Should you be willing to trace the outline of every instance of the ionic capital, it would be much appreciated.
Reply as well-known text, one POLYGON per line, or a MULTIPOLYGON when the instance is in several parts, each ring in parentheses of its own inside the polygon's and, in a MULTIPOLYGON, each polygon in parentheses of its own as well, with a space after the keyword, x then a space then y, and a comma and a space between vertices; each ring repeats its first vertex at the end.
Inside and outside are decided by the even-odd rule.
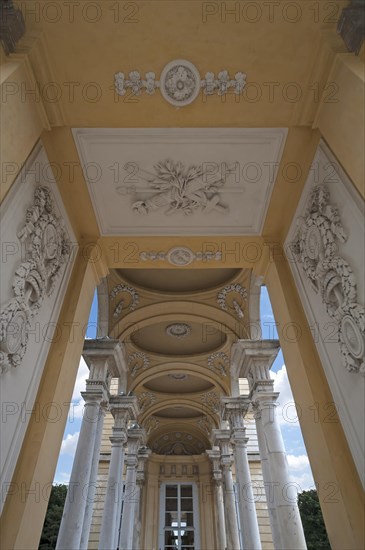
POLYGON ((232 347, 231 355, 232 359, 232 365, 235 365, 235 371, 234 375, 238 378, 247 378, 249 385, 250 391, 254 391, 257 388, 267 388, 269 392, 273 385, 273 381, 270 376, 270 369, 277 355, 280 348, 278 340, 238 340, 232 347))

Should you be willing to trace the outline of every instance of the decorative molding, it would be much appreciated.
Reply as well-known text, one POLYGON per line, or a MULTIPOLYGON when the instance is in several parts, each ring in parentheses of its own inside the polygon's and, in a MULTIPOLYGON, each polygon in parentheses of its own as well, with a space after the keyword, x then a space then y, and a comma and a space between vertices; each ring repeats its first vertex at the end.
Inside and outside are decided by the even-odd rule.
POLYGON ((153 393, 149 392, 142 392, 142 393, 138 395, 138 405, 140 413, 143 413, 146 409, 149 406, 156 402, 156 397, 153 393))
POLYGON ((128 361, 128 365, 130 369, 130 376, 135 377, 140 369, 147 369, 150 365, 150 361, 146 354, 142 352, 136 351, 129 356, 128 361))
POLYGON ((120 316, 123 310, 123 309, 131 311, 135 310, 139 303, 139 295, 137 291, 133 287, 122 284, 117 284, 112 290, 110 294, 110 298, 114 299, 120 294, 124 294, 124 295, 115 307, 113 313, 113 317, 115 318, 120 316))
POLYGON ((223 253, 219 252, 214 253, 210 252, 193 252, 190 248, 184 247, 175 247, 166 252, 161 251, 159 252, 141 252, 139 256, 142 261, 166 261, 171 264, 178 267, 183 267, 189 265, 194 261, 200 261, 204 262, 211 261, 220 261, 223 253))
POLYGON ((146 180, 152 191, 159 191, 145 200, 136 201, 132 205, 133 211, 139 214, 146 215, 162 208, 167 208, 164 212, 167 216, 181 211, 184 215, 192 215, 196 210, 206 213, 216 211, 224 214, 228 213, 228 208, 222 204, 219 189, 224 186, 226 179, 220 172, 213 174, 201 166, 184 166, 183 162, 167 159, 154 165, 155 174, 146 173, 140 169, 139 173, 140 177, 146 180))
POLYGON ((175 373, 171 374, 168 374, 169 377, 174 380, 180 381, 188 379, 188 375, 184 373, 175 373))
POLYGON ((205 449, 205 444, 198 438, 187 432, 176 432, 174 433, 169 433, 161 436, 153 442, 152 447, 153 452, 162 455, 197 455, 202 453, 205 449))
POLYGON ((145 92, 149 95, 153 95, 157 89, 160 89, 162 95, 165 100, 174 106, 181 107, 191 104, 198 96, 201 89, 205 96, 216 94, 222 96, 232 90, 235 95, 241 94, 246 84, 246 75, 240 71, 236 73, 233 80, 226 69, 217 74, 217 78, 213 72, 207 72, 204 79, 201 79, 198 69, 190 62, 186 60, 174 60, 167 64, 164 68, 160 76, 160 80, 156 80, 156 73, 151 71, 146 73, 144 80, 138 71, 130 71, 128 79, 123 72, 116 73, 114 77, 115 81, 115 90, 118 95, 123 96, 130 90, 132 94, 138 96, 145 92))
POLYGON ((21 10, 13 6, 13 0, 1 0, 0 7, 0 41, 7 56, 11 53, 15 52, 17 42, 22 38, 26 30, 25 23, 21 10))
POLYGON ((328 315, 337 322, 338 330, 338 340, 344 365, 349 372, 359 372, 365 376, 364 354, 365 348, 365 310, 363 306, 357 303, 357 292, 355 275, 347 261, 338 254, 338 244, 347 242, 347 236, 342 226, 340 216, 337 208, 330 204, 330 193, 326 185, 322 184, 313 188, 309 198, 307 210, 304 216, 297 219, 298 228, 297 235, 293 245, 293 251, 313 289, 316 293, 320 294, 328 315))
POLYGON ((337 31, 341 36, 349 51, 359 55, 365 36, 365 13, 363 0, 351 0, 350 4, 343 9, 337 25, 337 31))
POLYGON ((41 307, 45 296, 51 296, 53 292, 62 267, 70 256, 70 245, 66 237, 62 218, 56 215, 50 190, 46 187, 38 187, 34 193, 34 205, 27 210, 25 226, 18 232, 19 241, 25 246, 28 253, 27 259, 21 263, 15 272, 12 286, 14 297, 0 312, 0 366, 1 372, 7 371, 10 366, 16 367, 20 364, 26 352, 31 319, 35 316, 41 307))
POLYGON ((204 416, 197 420, 196 425, 210 436, 213 425, 212 424, 208 419, 206 416, 204 416))
POLYGON ((151 416, 146 419, 146 420, 143 427, 145 428, 147 436, 148 436, 156 429, 157 429, 160 424, 160 422, 155 416, 151 416))
POLYGON ((166 334, 172 337, 179 338, 184 338, 189 335, 190 335, 191 331, 191 327, 189 324, 185 323, 175 323, 167 326, 165 330, 166 334))
POLYGON ((239 284, 229 284, 224 287, 223 290, 218 293, 217 298, 217 302, 220 308, 225 311, 229 311, 230 308, 234 310, 237 317, 241 320, 244 318, 244 314, 243 310, 237 299, 239 296, 241 302, 247 300, 247 290, 239 284), (227 299, 231 295, 232 300, 230 305, 227 300, 227 299), (236 299, 234 296, 236 294, 236 299))
POLYGON ((212 412, 217 413, 221 412, 220 411, 220 397, 218 393, 214 392, 209 392, 202 395, 201 394, 201 399, 204 405, 209 408, 212 412))
POLYGON ((209 369, 216 372, 222 376, 227 376, 227 372, 230 363, 229 358, 225 352, 219 351, 209 355, 207 364, 209 369))

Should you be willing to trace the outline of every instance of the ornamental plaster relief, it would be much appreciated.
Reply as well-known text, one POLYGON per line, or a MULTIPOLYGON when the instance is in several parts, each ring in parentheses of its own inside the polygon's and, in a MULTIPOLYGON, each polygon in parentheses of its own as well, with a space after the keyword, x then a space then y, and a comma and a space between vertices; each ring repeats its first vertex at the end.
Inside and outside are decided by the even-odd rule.
POLYGON ((231 90, 238 95, 242 93, 246 83, 246 75, 240 71, 236 73, 233 80, 226 69, 217 74, 217 78, 213 72, 207 72, 204 79, 201 79, 198 70, 191 62, 184 60, 174 60, 167 64, 161 73, 160 80, 156 80, 156 73, 151 71, 145 74, 145 78, 142 78, 139 72, 134 70, 130 72, 127 79, 122 71, 115 74, 115 90, 118 95, 123 96, 130 90, 132 95, 139 96, 144 92, 148 95, 153 95, 158 88, 166 101, 174 106, 180 107, 188 105, 194 101, 202 90, 203 94, 207 96, 215 94, 222 96, 226 94, 231 90))
POLYGON ((14 274, 12 288, 14 296, 0 311, 0 373, 8 371, 10 367, 16 367, 20 365, 27 349, 31 319, 36 316, 43 303, 45 296, 51 296, 55 289, 58 278, 61 274, 63 266, 70 256, 70 248, 63 225, 62 219, 56 215, 50 189, 40 186, 35 189, 34 196, 34 203, 26 212, 26 222, 17 234, 20 243, 26 246, 29 253, 27 259, 19 264, 14 274))
POLYGON ((55 182, 51 177, 48 158, 40 142, 35 148, 1 206, 2 243, 7 247, 2 259, 0 284, 1 288, 1 361, 3 373, 1 377, 2 400, 16 405, 13 409, 13 414, 7 416, 1 431, 1 486, 6 487, 5 483, 11 480, 30 416, 27 411, 32 410, 48 352, 52 342, 57 341, 65 327, 57 326, 58 317, 75 258, 76 241, 55 182))
POLYGON ((365 317, 364 311, 365 293, 363 273, 364 259, 364 228, 363 205, 353 185, 323 141, 319 146, 299 205, 285 244, 288 258, 307 317, 344 430, 360 476, 365 486, 364 470, 365 440, 362 423, 357 421, 365 407, 364 353, 365 317))
MULTIPOLYGON (((285 128, 255 129, 219 128, 148 128, 108 129, 74 128, 73 133, 85 179, 102 236, 127 235, 141 236, 166 235, 260 235, 271 195, 287 132, 285 128), (94 173, 87 169, 91 166, 96 168, 94 173)), ((166 255, 166 261, 189 261, 189 255, 166 255)), ((141 249, 137 254, 148 254, 152 253, 141 249)), ((157 255, 168 251, 156 250, 157 255)))

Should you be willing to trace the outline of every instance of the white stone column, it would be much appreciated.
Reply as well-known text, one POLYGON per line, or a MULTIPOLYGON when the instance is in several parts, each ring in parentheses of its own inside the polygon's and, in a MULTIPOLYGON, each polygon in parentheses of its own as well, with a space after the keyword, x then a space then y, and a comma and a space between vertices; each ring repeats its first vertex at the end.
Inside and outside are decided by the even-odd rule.
POLYGON ((213 445, 219 445, 221 454, 221 458, 220 462, 223 476, 223 489, 225 514, 226 536, 226 544, 227 550, 241 550, 235 502, 235 497, 232 472, 231 467, 233 462, 233 458, 230 446, 230 434, 229 430, 213 430, 213 445))
POLYGON ((216 506, 218 523, 217 526, 217 534, 219 549, 226 549, 227 545, 226 538, 225 515, 224 508, 224 500, 223 491, 222 472, 220 466, 220 452, 219 447, 215 449, 206 451, 213 464, 213 474, 216 506))
POLYGON ((259 439, 264 439, 266 443, 266 450, 270 476, 270 480, 273 485, 273 490, 277 524, 279 529, 281 542, 280 548, 284 550, 299 550, 306 549, 306 544, 299 511, 297 504, 297 499, 296 490, 293 495, 293 485, 290 479, 289 470, 286 453, 280 428, 276 415, 276 401, 279 394, 274 392, 268 392, 262 395, 254 392, 252 397, 256 410, 256 421, 257 431, 262 432, 259 439), (290 493, 290 486, 292 490, 290 493))
POLYGON ((123 346, 119 340, 103 338, 86 340, 84 344, 83 355, 90 369, 89 377, 86 382, 86 391, 82 393, 85 403, 84 413, 67 495, 56 548, 60 550, 77 550, 87 545, 86 535, 90 525, 92 511, 89 506, 89 497, 93 495, 97 472, 97 463, 94 455, 99 456, 101 439, 101 434, 104 414, 101 408, 101 403, 108 403, 111 377, 120 377, 126 368, 123 346))
POLYGON ((276 550, 301 550, 306 549, 306 544, 297 502, 296 494, 291 494, 290 489, 293 485, 290 480, 287 458, 279 423, 276 414, 276 403, 279 393, 273 391, 274 383, 270 376, 270 368, 279 350, 279 341, 267 340, 256 341, 242 340, 234 344, 237 353, 241 354, 240 370, 237 374, 248 379, 250 390, 250 398, 254 406, 259 447, 260 451, 267 460, 267 466, 264 467, 263 472, 266 491, 272 490, 274 505, 269 507, 270 517, 276 550))
POLYGON ((260 455, 262 473, 263 477, 266 499, 269 515, 272 536, 273 540, 274 548, 278 550, 282 547, 280 532, 277 515, 275 501, 275 497, 274 493, 275 489, 275 484, 272 482, 268 460, 268 456, 266 442, 261 420, 261 412, 254 407, 254 414, 256 425, 256 430, 260 455))
POLYGON ((119 550, 133 550, 133 541, 134 523, 136 507, 136 488, 138 457, 138 452, 139 446, 145 441, 145 430, 137 428, 132 428, 128 430, 127 454, 125 462, 126 462, 126 468, 125 491, 124 496, 121 527, 119 541, 119 550))
POLYGON ((87 500, 87 493, 89 485, 93 454, 94 450, 100 412, 100 403, 106 398, 102 390, 96 388, 93 390, 89 389, 81 394, 85 401, 84 413, 77 447, 75 455, 62 519, 56 548, 60 550, 79 550, 80 546, 85 511, 87 500))
POLYGON ((140 540, 142 525, 142 506, 141 497, 143 494, 143 489, 145 478, 145 465, 152 451, 146 447, 141 447, 138 452, 138 463, 136 481, 136 491, 135 514, 134 528, 133 539, 133 550, 140 550, 140 540))
POLYGON ((255 500, 252 487, 252 483, 247 452, 247 442, 246 431, 243 418, 249 408, 250 402, 242 398, 227 398, 222 398, 223 410, 223 418, 228 419, 231 429, 231 442, 233 446, 237 492, 237 499, 244 550, 262 550, 261 542, 255 504, 255 500))
POLYGON ((127 441, 127 424, 130 419, 135 419, 138 413, 137 402, 137 398, 120 395, 110 397, 110 411, 114 418, 114 425, 112 435, 110 438, 111 444, 111 453, 106 494, 104 503, 104 507, 99 542, 99 550, 115 550, 117 546, 117 536, 118 532, 121 503, 123 496, 123 478, 124 456, 124 446, 127 441))
POLYGON ((99 461, 101 441, 105 415, 107 408, 107 402, 101 402, 100 413, 96 433, 93 453, 92 462, 88 492, 83 525, 80 546, 81 550, 87 550, 92 518, 93 510, 95 499, 97 484, 97 476, 99 461))

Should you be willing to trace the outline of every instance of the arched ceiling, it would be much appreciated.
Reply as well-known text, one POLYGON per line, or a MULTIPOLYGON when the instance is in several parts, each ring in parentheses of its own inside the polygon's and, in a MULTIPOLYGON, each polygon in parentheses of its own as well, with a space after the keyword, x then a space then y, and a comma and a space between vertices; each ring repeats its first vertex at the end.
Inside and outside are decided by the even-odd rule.
POLYGON ((99 295, 99 305, 109 320, 109 336, 120 338, 124 343, 128 370, 126 391, 131 391, 137 396, 140 412, 138 421, 147 431, 149 445, 153 451, 162 454, 201 454, 209 445, 209 435, 212 428, 219 427, 220 398, 230 392, 230 351, 232 343, 239 337, 249 337, 252 306, 257 300, 257 289, 255 296, 250 294, 253 278, 251 271, 246 269, 214 269, 127 269, 111 271, 107 279, 103 295, 99 295))
POLYGON ((208 289, 220 286, 236 276, 240 270, 232 268, 222 269, 191 269, 182 271, 175 269, 155 269, 151 270, 137 269, 120 269, 116 271, 123 279, 133 284, 145 289, 164 293, 176 293, 204 291, 208 289))

